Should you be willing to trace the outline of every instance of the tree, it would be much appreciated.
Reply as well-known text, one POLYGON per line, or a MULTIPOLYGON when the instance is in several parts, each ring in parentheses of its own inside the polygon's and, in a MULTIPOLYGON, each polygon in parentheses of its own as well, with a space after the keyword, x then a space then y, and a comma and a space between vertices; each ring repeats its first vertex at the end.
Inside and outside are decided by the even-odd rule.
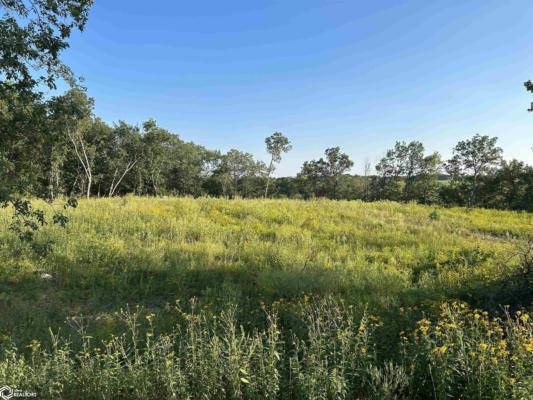
POLYGON ((472 139, 461 141, 457 144, 453 150, 453 157, 446 164, 446 170, 451 177, 453 182, 467 184, 469 188, 468 204, 471 206, 475 205, 479 181, 482 176, 490 171, 501 161, 502 149, 496 145, 497 137, 490 138, 489 136, 476 134, 472 139))
POLYGON ((9 99, 0 98, 0 184, 7 190, 23 194, 31 194, 35 196, 53 198, 54 194, 47 189, 49 174, 58 168, 52 168, 52 154, 57 153, 58 141, 50 122, 48 103, 38 100, 28 102, 20 97, 18 93, 14 90, 9 93, 9 99))
POLYGON ((116 193, 117 189, 127 175, 138 163, 142 156, 142 141, 139 129, 121 121, 114 127, 112 147, 108 150, 108 160, 110 172, 112 171, 112 178, 109 187, 108 196, 111 197, 116 193))
POLYGON ((380 191, 382 197, 394 200, 398 200, 402 199, 407 202, 410 198, 410 192, 416 176, 419 170, 423 155, 424 147, 419 141, 413 141, 408 144, 404 142, 396 142, 394 148, 387 150, 386 154, 375 167, 380 177, 380 191), (403 183, 403 190, 400 188, 403 183))
POLYGON ((533 211, 533 202, 530 200, 533 199, 533 167, 529 166, 523 162, 514 159, 510 161, 502 161, 501 165, 495 173, 487 177, 487 181, 484 187, 486 202, 486 206, 495 208, 517 210, 521 209, 529 211, 533 211))
POLYGON ((421 160, 419 172, 417 176, 417 182, 420 187, 420 189, 417 194, 418 199, 424 204, 435 202, 438 196, 438 190, 439 186, 438 181, 438 177, 441 172, 442 165, 441 156, 437 151, 432 154, 425 157, 421 160))
POLYGON ((0 97, 4 96, 7 90, 11 89, 11 83, 20 94, 29 95, 36 95, 33 91, 42 83, 50 88, 54 90, 56 79, 61 78, 72 84, 75 82, 72 71, 61 62, 60 55, 62 51, 68 47, 68 40, 74 28, 82 31, 87 21, 89 10, 93 2, 92 0, 0 0, 0 4, 3 14, 0 20, 0 74, 6 79, 0 81, 0 97))
POLYGON ((322 174, 327 180, 331 180, 332 188, 332 198, 337 199, 337 190, 339 179, 342 175, 350 169, 355 164, 349 158, 347 154, 340 152, 340 147, 333 147, 325 150, 326 160, 320 159, 319 162, 322 174))
POLYGON ((259 161, 255 161, 250 153, 242 152, 232 148, 230 151, 221 157, 220 163, 214 174, 222 188, 222 194, 231 198, 238 194, 244 197, 248 197, 253 189, 253 181, 260 177, 264 174, 266 167, 264 163, 259 161))
POLYGON ((172 193, 183 195, 191 194, 197 196, 202 194, 202 183, 210 173, 209 169, 211 161, 214 155, 209 151, 203 147, 190 142, 184 142, 181 140, 176 140, 171 150, 170 159, 171 166, 168 170, 166 178, 167 184, 172 193))
POLYGON ((324 161, 311 160, 313 161, 307 161, 303 163, 301 170, 298 174, 297 178, 300 184, 301 190, 306 197, 314 197, 319 196, 322 192, 323 176, 322 178, 323 165, 324 161))
POLYGON ((267 180, 264 197, 267 198, 269 185, 270 181, 270 177, 275 168, 273 163, 279 163, 281 160, 281 152, 286 153, 292 149, 290 142, 283 134, 279 132, 275 132, 270 136, 265 139, 267 151, 271 155, 271 159, 269 167, 267 171, 267 180))
MULTIPOLYGON (((9 101, 15 91, 20 102, 19 106, 26 107, 42 94, 34 91, 39 84, 44 84, 50 88, 55 88, 55 80, 60 77, 66 80, 70 85, 74 83, 73 75, 69 68, 61 62, 59 55, 68 45, 67 41, 74 27, 82 31, 87 19, 89 10, 93 0, 0 0, 0 5, 3 13, 0 19, 0 86, 0 100, 7 100, 8 109, 17 105, 9 101)), ((28 200, 12 199, 9 190, 1 190, 0 207, 12 206, 14 211, 12 228, 22 240, 31 240, 35 230, 46 223, 43 211, 33 209, 28 200)), ((53 221, 64 226, 68 220, 64 215, 55 213, 53 221)), ((65 206, 75 206, 75 201, 69 201, 65 206)))
POLYGON ((144 171, 148 176, 153 195, 158 196, 160 193, 160 187, 164 182, 164 173, 170 166, 170 154, 173 143, 177 138, 165 129, 158 127, 155 121, 151 119, 143 123, 143 135, 142 139, 144 147, 144 153, 143 157, 145 164, 143 167, 144 171))
POLYGON ((404 201, 408 201, 413 199, 413 188, 420 173, 421 172, 424 160, 424 147, 422 143, 418 141, 411 141, 410 143, 404 146, 403 172, 405 176, 404 196, 404 201))
POLYGON ((71 142, 73 149, 78 160, 83 169, 86 179, 86 197, 90 198, 93 176, 92 161, 96 152, 87 145, 87 137, 92 137, 91 133, 87 131, 91 128, 92 122, 91 118, 94 105, 93 99, 87 97, 84 91, 77 89, 72 89, 64 95, 54 98, 52 105, 53 118, 57 125, 57 129, 61 130, 71 142))

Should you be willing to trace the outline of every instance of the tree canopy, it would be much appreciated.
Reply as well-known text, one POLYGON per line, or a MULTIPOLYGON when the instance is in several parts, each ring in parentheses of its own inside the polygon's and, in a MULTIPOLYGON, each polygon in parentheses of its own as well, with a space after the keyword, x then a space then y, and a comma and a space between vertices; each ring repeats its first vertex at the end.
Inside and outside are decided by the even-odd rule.
POLYGON ((93 2, 92 0, 0 0, 2 15, 0 21, 0 73, 3 78, 0 82, 0 96, 6 97, 6 92, 13 88, 23 95, 34 94, 39 85, 44 85, 51 89, 56 88, 56 79, 64 79, 71 84, 75 83, 74 73, 60 60, 61 52, 69 46, 68 41, 73 29, 83 30, 88 18, 89 10, 93 2))

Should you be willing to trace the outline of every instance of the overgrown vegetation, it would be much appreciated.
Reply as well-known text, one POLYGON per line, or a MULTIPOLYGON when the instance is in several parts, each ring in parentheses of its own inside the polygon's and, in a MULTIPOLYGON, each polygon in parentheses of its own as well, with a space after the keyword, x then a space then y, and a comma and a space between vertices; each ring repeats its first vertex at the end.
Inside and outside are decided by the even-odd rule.
POLYGON ((459 208, 439 208, 390 202, 265 200, 169 198, 161 199, 126 196, 122 198, 81 200, 79 207, 67 211, 70 222, 65 229, 48 225, 35 234, 34 243, 53 241, 53 252, 39 255, 7 229, 10 213, 3 211, 1 234, 0 334, 2 339, 0 380, 14 387, 38 391, 42 397, 79 398, 225 398, 485 398, 527 398, 532 392, 533 339, 530 322, 531 276, 505 284, 508 278, 524 272, 523 260, 533 224, 531 213, 459 208))

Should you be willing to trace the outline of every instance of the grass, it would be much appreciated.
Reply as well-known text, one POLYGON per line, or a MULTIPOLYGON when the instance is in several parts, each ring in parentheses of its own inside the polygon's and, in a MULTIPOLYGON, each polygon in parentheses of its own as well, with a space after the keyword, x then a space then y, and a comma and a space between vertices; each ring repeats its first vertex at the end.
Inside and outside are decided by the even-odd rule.
POLYGON ((519 259, 508 256, 532 235, 533 215, 529 213, 475 209, 427 207, 415 204, 282 200, 236 200, 177 198, 162 199, 129 197, 81 201, 77 210, 68 211, 70 219, 67 229, 46 225, 35 238, 39 245, 53 240, 53 252, 41 256, 8 231, 9 211, 0 212, 0 361, 0 383, 38 392, 43 398, 316 398, 527 398, 533 394, 533 339, 528 311, 533 293, 515 285, 498 292, 502 280, 520 270, 519 259), (498 312, 498 304, 507 304, 511 307, 498 312))

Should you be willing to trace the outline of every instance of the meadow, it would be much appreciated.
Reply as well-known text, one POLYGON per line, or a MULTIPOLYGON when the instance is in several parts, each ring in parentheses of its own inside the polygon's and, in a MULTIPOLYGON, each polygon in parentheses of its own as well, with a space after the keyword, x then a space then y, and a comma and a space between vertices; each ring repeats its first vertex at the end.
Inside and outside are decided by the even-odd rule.
MULTIPOLYGON (((410 203, 315 200, 229 200, 210 198, 156 198, 127 196, 122 198, 81 200, 77 209, 66 211, 70 221, 65 228, 49 224, 39 231, 33 244, 21 242, 9 228, 10 210, 0 210, 0 384, 37 392, 41 398, 66 398, 293 399, 449 399, 524 399, 533 398, 533 330, 530 317, 533 296, 530 277, 519 278, 528 241, 533 237, 533 213, 460 208, 437 208, 410 203)), ((52 206, 36 201, 41 208, 60 207, 60 202, 52 206)))

